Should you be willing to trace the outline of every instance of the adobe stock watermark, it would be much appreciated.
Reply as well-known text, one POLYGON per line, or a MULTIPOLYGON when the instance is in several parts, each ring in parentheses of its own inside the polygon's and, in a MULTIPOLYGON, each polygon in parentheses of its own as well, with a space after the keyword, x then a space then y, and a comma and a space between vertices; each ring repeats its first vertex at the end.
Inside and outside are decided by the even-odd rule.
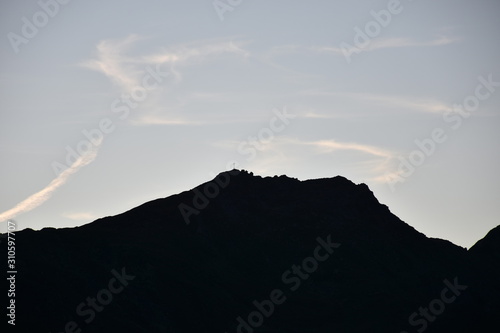
POLYGON ((17 55, 20 51, 20 46, 28 44, 30 40, 34 39, 38 34, 40 29, 46 26, 50 20, 58 14, 63 6, 68 4, 71 0, 39 0, 37 3, 41 10, 36 12, 32 15, 31 20, 24 16, 21 18, 22 24, 20 31, 21 35, 13 32, 10 32, 6 35, 13 50, 17 55))
MULTIPOLYGON (((417 168, 423 165, 426 160, 437 151, 437 147, 448 139, 445 128, 438 127, 433 129, 428 137, 421 140, 416 139, 414 142, 417 148, 409 153, 406 157, 398 156, 399 163, 395 174, 385 174, 386 182, 393 193, 398 183, 404 183, 408 177, 414 174, 417 168)), ((443 114, 443 121, 449 125, 452 130, 457 130, 462 126, 463 120, 469 118, 480 106, 481 102, 490 98, 495 92, 497 87, 500 87, 500 82, 493 81, 493 74, 489 74, 486 78, 482 76, 477 77, 479 82, 476 87, 473 94, 466 96, 463 100, 461 104, 454 104, 452 109, 443 114)))
MULTIPOLYGON (((106 288, 101 289, 97 292, 95 297, 87 297, 85 301, 78 304, 75 311, 78 316, 82 317, 85 324, 90 324, 96 317, 96 313, 100 313, 112 302, 114 297, 122 292, 128 286, 130 281, 134 280, 135 276, 126 274, 125 268, 122 268, 120 273, 114 269, 111 270, 112 277, 109 281, 106 288)), ((70 321, 65 324, 64 330, 59 333, 81 333, 82 329, 76 321, 70 321)))
MULTIPOLYGON (((310 278, 313 273, 318 269, 319 263, 329 259, 335 249, 339 248, 341 244, 332 242, 331 235, 327 235, 326 241, 319 237, 316 240, 318 244, 315 248, 312 255, 303 259, 300 265, 292 265, 290 269, 286 270, 282 275, 281 280, 287 286, 289 293, 298 290, 302 283, 310 278)), ((248 314, 245 319, 240 316, 236 318, 238 325, 236 331, 238 333, 252 333, 257 329, 262 326, 265 320, 273 314, 277 306, 286 302, 287 298, 284 291, 278 288, 272 290, 269 294, 269 298, 261 301, 254 300, 252 303, 256 309, 248 314)))
MULTIPOLYGON (((141 102, 145 101, 151 91, 156 88, 162 83, 164 79, 170 76, 169 71, 162 71, 158 63, 154 69, 149 66, 146 67, 145 72, 140 85, 135 86, 129 93, 123 93, 120 98, 113 100, 110 106, 111 112, 117 114, 119 119, 124 120, 128 118, 131 110, 135 109, 139 106, 141 102)), ((51 166, 55 175, 57 176, 70 167, 80 158, 84 156, 102 144, 105 135, 112 133, 116 127, 115 123, 112 119, 105 117, 100 120, 96 128, 88 129, 82 129, 81 134, 86 138, 79 141, 73 149, 70 145, 65 146, 66 152, 65 164, 57 161, 53 161, 51 166)))
POLYGON ((365 24, 364 29, 357 26, 353 28, 355 33, 353 40, 354 46, 343 41, 339 46, 348 64, 352 62, 351 58, 354 53, 358 54, 366 50, 369 46, 372 40, 381 34, 382 28, 386 28, 391 23, 394 16, 400 14, 403 10, 403 6, 399 0, 390 0, 387 4, 386 9, 382 9, 379 11, 371 10, 370 15, 374 18, 365 24))
MULTIPOLYGON (((220 191, 229 185, 230 181, 229 175, 236 175, 240 172, 235 168, 241 164, 237 161, 229 161, 226 166, 226 170, 233 166, 232 170, 217 176, 211 171, 210 176, 216 178, 204 185, 203 192, 196 188, 192 190, 194 194, 191 205, 184 203, 179 204, 178 208, 186 224, 190 225, 190 219, 192 215, 197 215, 209 205, 210 201, 219 195, 220 191)), ((276 134, 282 132, 290 124, 290 120, 297 116, 286 112, 287 111, 285 106, 282 111, 275 109, 273 110, 274 116, 270 119, 268 127, 264 127, 259 130, 256 136, 248 136, 247 139, 239 144, 237 150, 242 155, 248 155, 247 161, 253 160, 257 155, 257 151, 262 151, 265 145, 270 143, 274 138, 276 134)))
POLYGON ((212 4, 220 20, 220 21, 224 21, 224 14, 227 12, 231 12, 243 2, 243 0, 214 0, 212 4))
MULTIPOLYGON (((442 289, 439 297, 432 300, 428 305, 428 307, 419 307, 418 312, 416 311, 411 314, 408 319, 408 323, 415 328, 418 333, 422 333, 428 328, 429 324, 434 322, 438 316, 442 314, 445 310, 447 305, 452 303, 460 296, 462 291, 466 290, 468 286, 459 284, 456 276, 452 283, 446 279, 443 282, 446 287, 442 289)), ((399 333, 410 333, 407 331, 402 331, 399 333)))
POLYGON ((7 320, 8 324, 15 326, 16 316, 16 279, 17 275, 16 252, 16 248, 15 233, 17 230, 17 226, 16 222, 12 220, 8 220, 7 223, 7 272, 8 289, 7 293, 8 299, 7 315, 8 319, 7 320))

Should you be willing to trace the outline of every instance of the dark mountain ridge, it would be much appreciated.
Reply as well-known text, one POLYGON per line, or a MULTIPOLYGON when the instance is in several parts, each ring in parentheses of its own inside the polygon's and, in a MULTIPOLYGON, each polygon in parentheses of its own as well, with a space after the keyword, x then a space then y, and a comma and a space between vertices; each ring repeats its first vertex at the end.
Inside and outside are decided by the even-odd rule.
POLYGON ((17 327, 23 332, 109 332, 357 332, 500 332, 498 321, 500 292, 499 288, 500 228, 496 228, 468 251, 445 240, 428 238, 392 214, 386 205, 381 205, 365 184, 357 185, 342 177, 302 181, 284 176, 260 177, 245 171, 233 170, 219 174, 216 178, 189 191, 149 202, 119 215, 103 218, 78 228, 62 229, 25 230, 16 234, 18 276, 17 285, 17 327))

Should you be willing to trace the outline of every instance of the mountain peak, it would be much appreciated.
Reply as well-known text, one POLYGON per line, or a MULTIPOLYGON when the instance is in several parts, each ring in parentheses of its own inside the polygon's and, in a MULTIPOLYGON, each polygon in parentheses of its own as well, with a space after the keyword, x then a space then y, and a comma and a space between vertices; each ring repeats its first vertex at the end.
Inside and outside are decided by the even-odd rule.
POLYGON ((334 330, 340 332, 387 332, 408 329, 408 317, 423 305, 434 304, 444 281, 455 281, 458 287, 469 286, 455 304, 446 304, 446 314, 429 324, 429 332, 449 332, 484 331, 492 331, 489 326, 496 318, 500 293, 495 290, 500 274, 497 268, 498 249, 491 246, 498 238, 498 229, 489 234, 478 251, 469 252, 449 242, 428 238, 399 219, 377 200, 366 184, 356 184, 342 176, 301 181, 287 176, 260 177, 246 170, 236 169, 220 173, 212 180, 179 194, 149 202, 119 215, 98 220, 79 228, 20 232, 15 234, 21 246, 18 250, 19 265, 24 267, 17 286, 19 304, 25 305, 18 321, 32 326, 22 331, 54 330, 70 319, 86 326, 86 318, 74 310, 92 294, 105 302, 109 299, 102 290, 122 271, 131 279, 124 290, 86 329, 96 332, 114 331, 227 332, 252 331, 241 327, 240 317, 247 321, 258 309, 269 308, 269 297, 279 291, 286 301, 261 327, 264 332, 324 332, 334 330), (42 309, 32 299, 44 299, 48 303, 42 309))
MULTIPOLYGON (((308 179, 301 181, 297 179, 299 178, 290 177, 284 174, 283 175, 265 176, 256 175, 252 172, 244 169, 232 169, 232 170, 220 172, 212 181, 223 178, 230 178, 231 180, 244 181, 248 181, 253 180, 257 181, 264 180, 266 181, 273 180, 285 181, 297 183, 301 182, 316 183, 320 183, 324 185, 349 186, 356 186, 356 184, 350 180, 342 176, 338 175, 333 177, 327 178, 308 179)), ((365 184, 362 183, 357 186, 367 188, 369 187, 365 184)))

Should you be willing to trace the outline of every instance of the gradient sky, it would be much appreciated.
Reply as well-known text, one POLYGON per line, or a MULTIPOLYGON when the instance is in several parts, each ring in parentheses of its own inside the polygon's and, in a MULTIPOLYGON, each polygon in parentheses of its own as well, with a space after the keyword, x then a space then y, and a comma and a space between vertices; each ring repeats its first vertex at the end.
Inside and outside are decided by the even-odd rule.
MULTIPOLYGON (((14 219, 20 228, 66 227, 85 224, 99 217, 117 214, 150 200, 188 190, 234 165, 263 176, 285 174, 302 180, 342 175, 357 183, 367 183, 377 198, 401 219, 428 236, 447 239, 459 245, 469 247, 500 223, 500 168, 499 131, 500 83, 499 1, 416 0, 392 1, 211 1, 70 1, 55 8, 53 0, 41 0, 51 15, 45 15, 37 1, 3 1, 0 5, 1 58, 0 178, 0 220, 14 219), (84 132, 100 129, 107 132, 89 144, 84 132), (83 152, 67 160, 68 148, 83 152), (401 166, 404 160, 415 169, 401 166), (276 114, 289 114, 282 120, 276 114), (421 149, 415 141, 425 142, 421 149)), ((0 231, 5 232, 7 223, 0 223, 0 231)))

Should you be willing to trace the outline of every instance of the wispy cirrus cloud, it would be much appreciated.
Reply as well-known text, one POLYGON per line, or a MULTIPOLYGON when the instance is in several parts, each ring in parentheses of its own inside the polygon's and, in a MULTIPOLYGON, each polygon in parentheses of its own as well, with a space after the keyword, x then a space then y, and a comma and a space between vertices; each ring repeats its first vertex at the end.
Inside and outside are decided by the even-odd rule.
POLYGON ((376 182, 378 183, 385 182, 387 174, 393 173, 393 163, 397 157, 397 153, 391 150, 382 147, 354 142, 348 142, 331 139, 323 139, 325 140, 305 141, 300 141, 294 140, 296 145, 304 145, 309 147, 313 147, 314 151, 320 154, 330 154, 339 152, 354 153, 360 155, 360 158, 351 160, 350 167, 356 169, 359 174, 364 176, 367 181, 376 182))
POLYGON ((385 95, 381 94, 365 93, 340 92, 316 90, 309 90, 301 92, 301 94, 311 96, 325 96, 346 97, 358 101, 365 101, 389 108, 408 109, 415 111, 433 113, 443 113, 452 110, 451 106, 431 98, 427 99, 410 96, 385 95))
POLYGON ((74 220, 80 221, 81 220, 89 221, 94 220, 98 217, 94 214, 89 212, 74 212, 70 213, 63 213, 62 216, 69 219, 74 220))
POLYGON ((139 72, 137 70, 132 64, 137 63, 135 58, 127 56, 126 53, 135 43, 141 39, 138 35, 133 34, 124 39, 110 40, 102 40, 96 45, 95 58, 81 63, 82 66, 99 72, 103 74, 116 84, 128 92, 137 85, 138 76, 139 72))
POLYGON ((294 54, 303 54, 307 53, 318 54, 329 54, 344 57, 346 53, 356 52, 355 53, 379 50, 382 49, 389 49, 411 47, 435 47, 442 46, 459 42, 461 40, 456 37, 444 36, 445 35, 424 41, 420 41, 406 37, 382 38, 383 37, 374 38, 364 45, 358 46, 353 45, 351 49, 343 49, 343 47, 318 45, 314 46, 310 46, 295 44, 279 45, 272 48, 265 54, 265 59, 274 64, 273 58, 294 54))
MULTIPOLYGON (((200 122, 189 120, 183 109, 194 99, 199 99, 200 95, 193 95, 183 92, 182 82, 185 70, 189 67, 207 61, 216 60, 225 55, 232 55, 242 59, 248 58, 251 54, 244 49, 245 42, 225 39, 212 39, 188 43, 179 44, 162 47, 152 52, 137 54, 135 46, 146 38, 136 35, 131 35, 123 39, 102 41, 97 44, 95 54, 93 58, 82 63, 83 67, 102 73, 112 81, 123 93, 128 94, 142 85, 148 67, 157 69, 161 68, 162 75, 171 78, 166 82, 162 81, 161 85, 151 89, 161 91, 161 94, 148 91, 147 99, 141 102, 141 112, 129 118, 130 123, 137 125, 177 125, 196 124, 200 122)), ((220 98, 222 96, 206 95, 203 97, 220 98)))
POLYGON ((185 119, 181 118, 162 115, 148 114, 139 117, 133 120, 132 124, 141 126, 142 125, 166 125, 170 126, 183 125, 200 125, 203 123, 199 122, 185 119))
POLYGON ((321 140, 317 141, 303 142, 302 144, 310 145, 315 147, 319 150, 324 153, 328 153, 341 150, 356 151, 379 157, 388 158, 392 158, 394 154, 389 151, 378 147, 363 144, 347 142, 341 142, 334 140, 321 140))
POLYGON ((141 60, 142 62, 151 63, 176 63, 180 65, 185 65, 189 63, 201 62, 209 57, 224 54, 234 54, 246 58, 250 56, 249 52, 243 48, 244 42, 238 42, 231 40, 207 40, 205 41, 193 42, 170 46, 165 48, 161 51, 150 55, 143 56, 141 60))
POLYGON ((445 36, 441 36, 431 40, 425 41, 419 41, 409 38, 376 38, 372 40, 367 44, 360 47, 353 46, 352 49, 345 50, 339 47, 329 46, 313 47, 312 49, 318 52, 334 54, 335 55, 343 56, 347 53, 363 51, 363 52, 384 49, 411 47, 424 47, 441 46, 459 42, 458 38, 445 36))
MULTIPOLYGON (((348 142, 331 139, 315 140, 302 140, 297 138, 286 136, 278 136, 280 137, 275 137, 269 142, 262 142, 254 145, 258 151, 266 151, 277 152, 283 150, 288 150, 292 151, 300 147, 312 147, 316 153, 322 154, 335 152, 336 151, 355 151, 382 158, 392 158, 396 156, 395 153, 387 149, 371 145, 353 142, 348 142)), ((220 147, 228 149, 233 149, 237 150, 237 146, 242 142, 234 140, 227 140, 214 143, 214 145, 220 147)))
POLYGON ((406 37, 401 37, 385 38, 379 37, 370 39, 368 43, 361 45, 333 46, 335 45, 316 45, 288 44, 275 46, 271 48, 260 57, 261 61, 272 67, 289 73, 295 77, 304 79, 318 77, 314 75, 283 65, 283 62, 278 60, 283 57, 292 56, 298 56, 302 57, 308 55, 312 57, 320 55, 332 55, 344 58, 348 54, 374 51, 384 49, 392 49, 410 47, 437 47, 455 43, 461 40, 455 37, 451 37, 446 35, 441 35, 432 39, 421 41, 406 37))
POLYGON ((164 47, 159 51, 154 52, 150 54, 132 55, 131 50, 135 44, 146 38, 133 33, 124 39, 108 40, 104 40, 99 42, 96 47, 96 52, 94 58, 81 63, 82 66, 99 72, 105 75, 114 83, 127 92, 140 85, 144 74, 145 66, 164 64, 170 65, 170 72, 179 80, 183 77, 179 69, 180 67, 202 62, 214 56, 219 56, 223 54, 233 54, 246 58, 251 54, 243 48, 244 42, 229 40, 208 40, 181 44, 164 47))
POLYGON ((41 205, 49 199, 57 189, 65 184, 74 173, 78 172, 83 167, 93 162, 97 156, 99 146, 93 146, 93 148, 83 155, 78 158, 69 168, 64 171, 56 178, 51 181, 46 187, 30 196, 16 205, 12 208, 0 214, 0 221, 6 221, 24 213, 31 211, 41 205))
POLYGON ((220 141, 212 145, 228 150, 232 150, 241 154, 237 160, 246 168, 265 174, 276 174, 292 165, 297 165, 301 163, 307 163, 318 158, 323 161, 330 160, 330 154, 332 163, 337 163, 341 160, 343 165, 356 170, 368 180, 378 182, 388 173, 392 171, 393 163, 398 153, 382 147, 355 142, 350 142, 333 139, 306 140, 288 136, 276 136, 269 142, 257 142, 253 144, 232 140, 220 141))

